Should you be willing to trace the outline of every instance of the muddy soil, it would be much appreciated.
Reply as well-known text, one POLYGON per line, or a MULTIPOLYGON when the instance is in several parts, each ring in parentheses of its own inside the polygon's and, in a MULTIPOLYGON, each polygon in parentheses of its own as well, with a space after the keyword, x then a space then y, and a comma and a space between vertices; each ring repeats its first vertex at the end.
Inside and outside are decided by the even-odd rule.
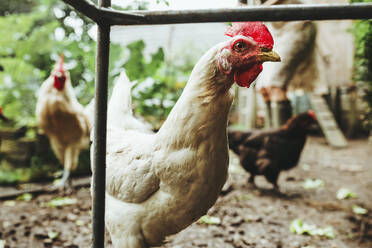
MULTIPOLYGON (((372 145, 365 140, 350 141, 348 148, 337 150, 327 146, 323 138, 311 137, 307 142, 298 166, 294 169, 281 173, 279 181, 280 192, 275 191, 261 176, 256 178, 257 188, 247 183, 249 174, 240 169, 236 156, 231 158, 230 176, 224 191, 213 208, 207 213, 210 218, 195 223, 183 231, 168 238, 163 248, 211 247, 216 248, 244 247, 267 248, 372 248, 372 145), (290 223, 296 219, 301 219, 304 223, 316 225, 318 228, 331 227, 335 238, 328 238, 323 236, 294 234, 290 230, 290 223), (321 179, 324 185, 316 189, 307 189, 303 187, 305 179, 321 179), (356 194, 355 198, 339 200, 336 196, 339 188, 346 188, 356 194), (353 205, 357 205, 367 210, 368 214, 362 215, 353 212, 353 205)), ((0 244, 6 242, 5 247, 20 248, 59 247, 90 247, 91 232, 90 227, 91 200, 88 188, 81 188, 68 197, 73 199, 70 204, 58 207, 47 206, 49 202, 59 196, 54 194, 36 195, 29 201, 12 199, 0 201, 0 244)), ((110 239, 106 237, 107 247, 111 247, 110 239)))

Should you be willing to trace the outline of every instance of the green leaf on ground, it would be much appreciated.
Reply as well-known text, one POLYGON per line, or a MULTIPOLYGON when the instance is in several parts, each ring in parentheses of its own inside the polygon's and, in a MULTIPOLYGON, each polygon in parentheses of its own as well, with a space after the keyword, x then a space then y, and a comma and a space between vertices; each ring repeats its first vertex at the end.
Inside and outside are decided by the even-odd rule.
POLYGON ((213 225, 219 225, 221 222, 220 218, 206 215, 202 216, 199 220, 198 223, 202 224, 213 225))
POLYGON ((346 188, 340 188, 337 193, 336 197, 338 198, 336 199, 343 200, 341 199, 355 198, 357 197, 356 193, 355 193, 350 190, 346 188))
POLYGON ((368 213, 368 210, 357 205, 353 205, 352 207, 353 211, 355 214, 364 215, 368 213))
POLYGON ((23 194, 18 196, 16 199, 22 201, 27 201, 27 202, 31 200, 32 200, 33 196, 33 195, 29 193, 25 193, 23 194))
POLYGON ((305 223, 300 219, 296 219, 291 222, 290 227, 290 231, 293 233, 302 235, 319 236, 323 236, 331 239, 335 238, 334 232, 332 227, 330 227, 318 228, 316 225, 305 223))
POLYGON ((49 231, 48 233, 48 237, 52 240, 56 239, 56 237, 57 239, 60 233, 59 232, 49 231))
POLYGON ((324 186, 324 182, 320 179, 306 179, 304 183, 303 182, 303 187, 306 189, 318 189, 323 187, 324 186))
POLYGON ((47 203, 47 206, 52 207, 56 207, 69 205, 73 205, 77 203, 77 199, 75 198, 62 197, 58 197, 52 200, 47 203))

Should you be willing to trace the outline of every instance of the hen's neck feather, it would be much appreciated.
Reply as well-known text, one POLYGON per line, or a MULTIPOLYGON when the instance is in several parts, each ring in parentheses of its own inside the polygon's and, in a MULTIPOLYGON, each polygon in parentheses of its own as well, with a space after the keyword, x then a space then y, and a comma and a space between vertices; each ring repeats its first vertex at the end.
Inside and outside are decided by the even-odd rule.
POLYGON ((220 49, 222 44, 219 44, 209 50, 198 62, 195 66, 192 72, 189 80, 182 94, 166 120, 157 135, 162 144, 176 148, 188 146, 192 147, 197 146, 204 140, 217 136, 223 138, 226 136, 226 130, 228 114, 233 98, 233 94, 230 89, 233 83, 233 79, 231 75, 226 75, 219 71, 217 61, 220 49))

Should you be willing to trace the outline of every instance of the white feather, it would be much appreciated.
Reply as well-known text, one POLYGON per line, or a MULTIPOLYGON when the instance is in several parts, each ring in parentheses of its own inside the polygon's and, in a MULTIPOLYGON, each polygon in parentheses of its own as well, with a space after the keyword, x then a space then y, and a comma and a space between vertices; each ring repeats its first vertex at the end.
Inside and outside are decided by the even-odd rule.
POLYGON ((194 68, 187 86, 158 133, 150 134, 138 130, 136 120, 126 122, 132 114, 130 95, 122 92, 130 92, 131 85, 125 74, 121 74, 115 85, 114 91, 109 103, 108 118, 106 190, 106 226, 109 231, 115 248, 143 248, 160 244, 166 236, 180 231, 201 217, 214 204, 227 177, 228 157, 227 137, 226 130, 228 113, 232 102, 233 97, 229 89, 233 83, 233 79, 218 72, 216 60, 222 44, 219 44, 208 51, 200 60, 194 68))

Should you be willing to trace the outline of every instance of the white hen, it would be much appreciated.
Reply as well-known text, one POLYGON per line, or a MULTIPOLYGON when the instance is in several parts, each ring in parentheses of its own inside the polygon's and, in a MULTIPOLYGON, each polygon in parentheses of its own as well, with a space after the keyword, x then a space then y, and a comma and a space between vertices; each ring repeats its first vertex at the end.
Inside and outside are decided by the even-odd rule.
POLYGON ((110 100, 108 106, 108 119, 107 121, 110 128, 114 127, 123 130, 128 129, 132 129, 139 130, 147 132, 151 132, 152 126, 149 124, 136 118, 133 116, 131 94, 131 89, 137 82, 131 82, 127 76, 125 71, 122 71, 117 79, 116 77, 115 83, 110 100))
POLYGON ((165 236, 178 232, 200 218, 215 202, 226 179, 229 161, 226 129, 229 110, 233 100, 233 95, 230 89, 235 79, 239 85, 248 87, 261 71, 263 61, 279 61, 278 55, 271 51, 273 43, 271 35, 262 23, 237 23, 226 32, 232 38, 211 48, 197 63, 181 96, 161 128, 156 134, 146 134, 139 130, 124 118, 118 116, 120 107, 127 104, 111 99, 108 112, 107 162, 106 195, 106 226, 111 236, 114 248, 143 248, 161 244, 165 236), (116 128, 119 124, 124 125, 120 128, 116 128))
POLYGON ((42 85, 39 91, 36 108, 36 117, 39 125, 49 138, 53 150, 57 157, 64 167, 64 173, 61 181, 57 186, 62 188, 71 187, 70 175, 71 171, 75 170, 78 164, 79 155, 81 150, 89 146, 90 123, 88 118, 84 112, 84 108, 77 100, 71 84, 69 73, 63 69, 63 57, 61 56, 60 61, 51 74, 42 85))

